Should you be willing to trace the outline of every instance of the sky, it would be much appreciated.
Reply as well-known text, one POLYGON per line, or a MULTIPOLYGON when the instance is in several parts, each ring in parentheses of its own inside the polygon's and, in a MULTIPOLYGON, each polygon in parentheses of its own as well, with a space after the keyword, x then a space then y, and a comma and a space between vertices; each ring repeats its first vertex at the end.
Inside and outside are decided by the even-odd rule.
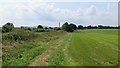
POLYGON ((74 0, 66 0, 58 2, 53 0, 49 1, 45 0, 13 0, 0 0, 0 26, 4 25, 5 23, 9 22, 13 23, 16 27, 23 26, 33 26, 42 25, 55 27, 59 26, 59 21, 61 24, 61 25, 66 22, 73 23, 77 25, 85 25, 83 26, 92 25, 102 25, 117 26, 118 24, 118 0, 112 0, 106 1, 108 0, 101 1, 103 0, 97 0, 97 2, 94 2, 94 0, 90 1, 86 0, 82 1, 74 0))

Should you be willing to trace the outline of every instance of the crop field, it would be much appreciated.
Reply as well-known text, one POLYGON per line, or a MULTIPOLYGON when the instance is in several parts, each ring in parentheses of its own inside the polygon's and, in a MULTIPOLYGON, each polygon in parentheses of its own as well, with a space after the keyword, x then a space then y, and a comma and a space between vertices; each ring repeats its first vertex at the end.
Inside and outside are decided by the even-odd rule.
POLYGON ((54 32, 54 31, 42 33, 35 33, 39 36, 33 40, 29 40, 25 42, 16 42, 15 44, 13 41, 11 45, 8 45, 9 43, 3 45, 3 66, 111 66, 118 65, 118 30, 116 29, 89 29, 85 30, 77 30, 71 33, 69 33, 62 31, 58 31, 54 32))

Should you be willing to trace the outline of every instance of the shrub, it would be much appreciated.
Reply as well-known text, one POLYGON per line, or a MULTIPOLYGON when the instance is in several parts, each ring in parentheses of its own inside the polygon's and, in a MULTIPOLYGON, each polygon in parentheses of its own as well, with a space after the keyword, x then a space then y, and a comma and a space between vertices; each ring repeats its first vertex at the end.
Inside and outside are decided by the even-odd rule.
POLYGON ((49 27, 49 29, 54 29, 51 27, 49 27))
POLYGON ((12 31, 12 30, 14 27, 15 26, 11 23, 5 23, 7 24, 3 25, 2 30, 3 33, 12 31))
POLYGON ((45 32, 45 30, 41 29, 37 29, 36 32, 45 32))
POLYGON ((45 29, 48 29, 48 27, 45 27, 45 29))
POLYGON ((42 25, 38 25, 37 29, 38 28, 43 28, 43 26, 42 25))
POLYGON ((37 35, 32 32, 31 32, 27 30, 20 30, 6 34, 3 34, 2 36, 2 40, 5 41, 6 40, 15 41, 19 40, 24 41, 35 38, 37 35))
POLYGON ((60 28, 56 27, 55 26, 54 30, 62 30, 60 28))
POLYGON ((30 31, 32 31, 32 28, 26 28, 30 31))

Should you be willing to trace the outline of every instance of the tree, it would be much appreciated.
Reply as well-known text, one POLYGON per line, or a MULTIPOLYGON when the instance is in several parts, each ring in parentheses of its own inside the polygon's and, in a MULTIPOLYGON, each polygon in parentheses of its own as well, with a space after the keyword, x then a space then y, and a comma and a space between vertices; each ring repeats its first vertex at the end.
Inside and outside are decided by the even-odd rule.
POLYGON ((90 25, 86 27, 89 29, 92 29, 92 26, 90 25))
POLYGON ((70 25, 66 22, 65 22, 62 27, 63 30, 66 30, 68 25, 70 25))
POLYGON ((51 27, 49 27, 49 29, 54 29, 51 27))
POLYGON ((45 29, 48 29, 48 27, 45 27, 45 29))
POLYGON ((58 27, 54 27, 54 30, 62 30, 58 27))
POLYGON ((21 28, 26 28, 23 26, 21 26, 21 28))
POLYGON ((68 24, 70 25, 70 29, 71 28, 74 30, 78 29, 76 28, 78 27, 74 24, 68 24))
POLYGON ((66 31, 69 32, 73 32, 75 30, 70 26, 72 25, 68 25, 67 27, 66 25, 66 31))
POLYGON ((73 32, 74 31, 72 23, 71 25, 66 22, 65 22, 62 27, 62 29, 68 32, 73 32))
POLYGON ((83 25, 78 25, 78 29, 83 29, 84 28, 83 25))
POLYGON ((8 22, 8 24, 7 22, 4 26, 3 24, 2 31, 3 33, 13 31, 11 30, 15 27, 14 26, 13 24, 8 22))
POLYGON ((104 27, 102 25, 98 25, 98 29, 102 29, 104 27))
POLYGON ((37 29, 38 28, 43 28, 43 26, 42 25, 38 25, 37 29))

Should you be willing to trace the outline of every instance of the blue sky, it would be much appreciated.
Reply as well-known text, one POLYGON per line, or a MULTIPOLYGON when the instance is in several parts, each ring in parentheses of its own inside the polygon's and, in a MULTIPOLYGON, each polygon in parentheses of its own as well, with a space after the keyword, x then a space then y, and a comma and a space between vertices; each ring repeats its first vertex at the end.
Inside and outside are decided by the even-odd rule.
POLYGON ((86 0, 85 1, 87 2, 77 2, 77 0, 72 2, 66 0, 66 2, 56 2, 54 1, 46 2, 38 0, 22 0, 17 1, 1 0, 0 5, 0 18, 1 18, 0 22, 1 22, 0 26, 1 26, 7 22, 11 22, 16 26, 37 26, 39 24, 49 26, 54 26, 52 27, 58 26, 58 23, 61 22, 61 24, 62 24, 67 21, 67 22, 74 23, 77 25, 81 24, 84 25, 96 25, 100 24, 105 25, 117 26, 118 24, 118 4, 117 0, 113 0, 96 2, 90 2, 86 0))

